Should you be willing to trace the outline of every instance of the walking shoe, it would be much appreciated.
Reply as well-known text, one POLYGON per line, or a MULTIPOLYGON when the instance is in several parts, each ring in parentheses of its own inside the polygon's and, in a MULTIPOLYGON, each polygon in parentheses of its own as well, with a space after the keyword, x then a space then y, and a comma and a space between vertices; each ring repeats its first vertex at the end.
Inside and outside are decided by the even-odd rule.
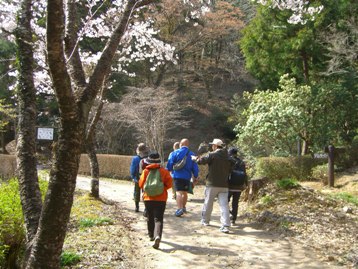
POLYGON ((184 211, 183 213, 183 209, 177 209, 175 213, 175 216, 179 217, 183 215, 184 211))
POLYGON ((201 220, 201 225, 205 226, 209 226, 209 223, 204 221, 205 220, 201 220))
POLYGON ((154 242, 155 243, 151 246, 155 249, 158 249, 160 244, 160 238, 159 236, 155 237, 154 242))
POLYGON ((227 233, 229 233, 229 231, 228 227, 224 226, 223 225, 220 229, 220 232, 227 233))

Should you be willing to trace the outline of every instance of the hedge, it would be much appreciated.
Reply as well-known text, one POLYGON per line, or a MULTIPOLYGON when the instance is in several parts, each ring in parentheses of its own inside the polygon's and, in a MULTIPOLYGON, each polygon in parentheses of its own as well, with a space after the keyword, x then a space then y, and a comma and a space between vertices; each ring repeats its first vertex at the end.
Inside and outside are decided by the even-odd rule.
POLYGON ((14 177, 16 170, 16 157, 17 156, 13 155, 0 154, 0 164, 1 162, 0 169, 0 177, 4 179, 8 179, 14 177))
POLYGON ((299 157, 265 157, 257 159, 255 176, 260 177, 265 176, 272 180, 278 180, 288 178, 299 180, 304 180, 311 179, 312 175, 312 168, 323 163, 327 163, 327 159, 317 158, 313 158, 310 156, 303 156, 299 157))

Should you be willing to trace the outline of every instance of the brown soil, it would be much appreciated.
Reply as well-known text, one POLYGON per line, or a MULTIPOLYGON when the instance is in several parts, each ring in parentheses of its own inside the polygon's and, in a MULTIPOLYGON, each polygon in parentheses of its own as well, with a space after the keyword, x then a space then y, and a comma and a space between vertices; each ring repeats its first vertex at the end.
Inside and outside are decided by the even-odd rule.
MULTIPOLYGON (((71 232, 76 240, 68 240, 66 247, 83 253, 83 260, 73 268, 194 268, 336 268, 358 268, 358 231, 357 206, 330 198, 324 193, 358 189, 358 174, 356 170, 337 180, 336 184, 341 188, 328 189, 312 183, 302 183, 303 187, 287 191, 278 189, 271 185, 264 189, 261 195, 270 198, 262 199, 257 203, 249 205, 240 201, 240 217, 236 225, 231 227, 229 235, 219 232, 220 222, 220 211, 216 201, 210 226, 205 227, 200 225, 200 214, 203 201, 204 186, 195 186, 194 195, 189 195, 190 200, 187 205, 188 213, 181 217, 174 217, 175 201, 170 198, 167 205, 163 235, 159 250, 153 249, 146 233, 146 223, 142 213, 135 213, 132 197, 133 188, 131 183, 123 181, 100 181, 100 195, 116 202, 107 206, 103 213, 116 221, 113 225, 95 227, 88 230, 71 232), (343 206, 351 207, 352 213, 343 212, 343 206), (82 239, 78 236, 82 232, 82 239), (323 189, 318 191, 313 188, 323 189)), ((77 186, 83 189, 89 189, 89 180, 79 176, 77 186)))

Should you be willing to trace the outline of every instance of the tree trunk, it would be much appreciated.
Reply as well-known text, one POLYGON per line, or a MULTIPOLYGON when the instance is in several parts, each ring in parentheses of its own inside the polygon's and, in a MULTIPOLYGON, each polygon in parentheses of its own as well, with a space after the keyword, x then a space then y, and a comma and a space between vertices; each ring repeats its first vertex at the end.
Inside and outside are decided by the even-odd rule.
POLYGON ((307 85, 309 82, 309 67, 307 53, 303 50, 302 49, 301 53, 303 68, 303 70, 305 82, 307 85))
POLYGON ((99 198, 99 167, 98 160, 96 154, 96 128, 101 116, 105 101, 105 96, 108 90, 107 83, 108 75, 104 80, 102 87, 101 96, 100 102, 97 108, 94 116, 89 126, 86 137, 86 148, 88 156, 90 162, 91 174, 92 179, 91 180, 91 195, 96 198, 99 198))
POLYGON ((95 198, 99 198, 99 167, 98 160, 96 154, 95 147, 95 143, 93 142, 89 144, 87 144, 87 152, 90 164, 91 174, 91 195, 95 198))
POLYGON ((259 178, 250 180, 249 183, 248 187, 242 192, 242 197, 243 201, 252 202, 256 200, 258 196, 259 190, 265 186, 266 186, 269 180, 268 178, 264 177, 263 178, 259 178))
POLYGON ((33 79, 33 68, 34 64, 32 43, 32 32, 30 24, 32 19, 31 10, 32 0, 24 0, 21 4, 18 17, 18 26, 15 33, 18 50, 19 75, 18 80, 18 113, 17 152, 17 166, 20 196, 26 229, 26 244, 25 261, 28 256, 30 249, 32 240, 34 239, 39 223, 40 216, 42 208, 42 203, 37 174, 36 163, 36 146, 35 142, 36 132, 36 118, 37 114, 36 103, 36 92, 33 79))
POLYGON ((72 121, 68 120, 62 121, 60 133, 54 158, 54 163, 50 173, 50 180, 47 194, 46 196, 39 226, 31 251, 31 255, 26 267, 27 269, 48 268, 60 268, 60 256, 67 229, 67 224, 69 220, 72 205, 76 182, 77 173, 79 165, 81 142, 84 133, 84 129, 76 119, 77 117, 72 121))

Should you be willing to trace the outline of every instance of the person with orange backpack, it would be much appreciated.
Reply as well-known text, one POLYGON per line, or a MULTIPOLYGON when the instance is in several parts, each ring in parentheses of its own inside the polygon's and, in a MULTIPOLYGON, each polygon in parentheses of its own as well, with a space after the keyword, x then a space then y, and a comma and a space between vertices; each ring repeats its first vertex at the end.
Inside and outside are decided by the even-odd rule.
POLYGON ((164 214, 166 206, 166 202, 168 198, 168 194, 167 190, 172 187, 172 178, 168 170, 162 167, 161 166, 161 161, 159 153, 155 152, 151 152, 146 159, 147 166, 143 171, 139 181, 139 186, 143 191, 143 198, 147 214, 147 227, 148 233, 150 240, 154 242, 152 246, 153 248, 158 249, 162 237, 163 225, 164 214))

